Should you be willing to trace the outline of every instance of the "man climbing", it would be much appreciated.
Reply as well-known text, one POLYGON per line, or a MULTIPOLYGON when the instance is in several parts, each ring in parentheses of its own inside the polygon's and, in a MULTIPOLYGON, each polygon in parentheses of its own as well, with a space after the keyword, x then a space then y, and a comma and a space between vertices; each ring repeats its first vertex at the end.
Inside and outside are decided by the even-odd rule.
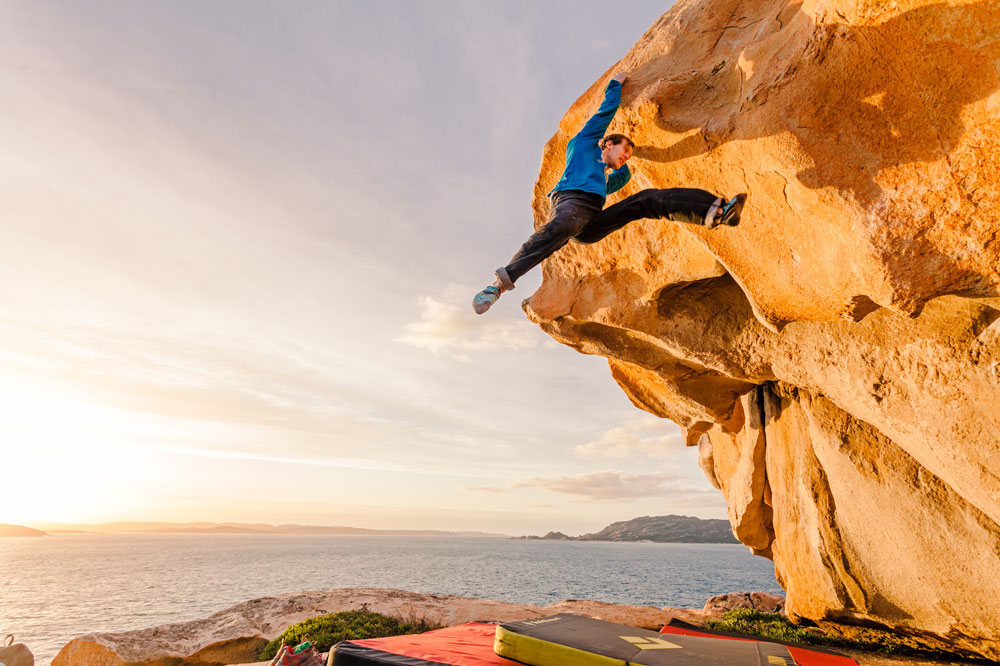
POLYGON ((603 210, 606 196, 622 188, 632 176, 626 163, 632 155, 633 141, 621 134, 604 135, 620 104, 622 85, 628 75, 619 73, 609 82, 600 108, 568 143, 566 150, 566 166, 561 178, 550 193, 551 205, 549 218, 545 226, 526 241, 506 266, 496 270, 496 281, 475 295, 473 306, 477 314, 485 313, 503 292, 514 289, 514 283, 525 273, 571 240, 590 244, 598 241, 632 221, 645 218, 660 218, 691 223, 713 228, 721 224, 737 226, 747 194, 739 194, 728 200, 701 189, 680 188, 643 190, 603 210))

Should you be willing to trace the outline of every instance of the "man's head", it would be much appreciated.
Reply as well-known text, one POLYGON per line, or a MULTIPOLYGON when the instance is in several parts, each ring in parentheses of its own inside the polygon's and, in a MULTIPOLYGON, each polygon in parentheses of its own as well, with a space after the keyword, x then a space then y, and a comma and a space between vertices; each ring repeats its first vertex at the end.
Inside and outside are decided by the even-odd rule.
POLYGON ((602 158, 605 164, 614 169, 618 169, 622 167, 632 155, 634 144, 628 137, 622 134, 612 134, 603 138, 600 144, 602 151, 602 158))

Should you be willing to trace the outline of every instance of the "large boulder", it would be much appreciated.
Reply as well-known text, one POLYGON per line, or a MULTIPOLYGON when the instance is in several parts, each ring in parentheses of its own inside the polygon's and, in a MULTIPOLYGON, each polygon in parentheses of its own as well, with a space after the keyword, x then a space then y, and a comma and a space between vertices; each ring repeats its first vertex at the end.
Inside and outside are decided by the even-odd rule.
POLYGON ((560 177, 566 143, 597 106, 613 71, 629 71, 622 107, 608 131, 628 133, 636 142, 633 182, 609 203, 647 187, 699 187, 724 194, 750 193, 740 227, 712 229, 657 220, 637 221, 594 245, 569 245, 543 264, 543 286, 523 304, 529 317, 554 338, 584 353, 608 356, 612 376, 636 406, 681 425, 709 478, 726 495, 734 534, 755 553, 773 559, 791 618, 897 630, 926 645, 1000 660, 1000 192, 1000 12, 996 1, 858 0, 680 0, 570 109, 545 149, 533 204, 537 227, 546 221, 548 192, 560 177))

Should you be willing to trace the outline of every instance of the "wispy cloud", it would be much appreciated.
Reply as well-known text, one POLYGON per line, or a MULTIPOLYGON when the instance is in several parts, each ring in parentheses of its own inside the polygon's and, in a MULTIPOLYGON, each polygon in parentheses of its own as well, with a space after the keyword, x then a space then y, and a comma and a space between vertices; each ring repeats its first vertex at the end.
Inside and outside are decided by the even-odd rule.
POLYGON ((537 488, 594 500, 618 500, 648 497, 667 497, 676 495, 681 488, 682 477, 660 472, 645 474, 628 475, 618 470, 608 470, 573 476, 567 476, 552 478, 533 478, 513 484, 512 488, 537 488))
POLYGON ((472 290, 456 285, 450 285, 437 296, 422 296, 419 300, 421 311, 419 320, 405 325, 403 334, 396 341, 429 351, 436 356, 449 355, 461 361, 469 360, 468 352, 501 350, 520 351, 537 347, 541 341, 541 334, 530 324, 523 320, 504 319, 498 316, 476 316, 471 309, 472 290))
POLYGON ((411 473, 430 473, 402 465, 396 465, 355 458, 332 458, 267 455, 252 451, 234 450, 224 450, 176 446, 159 445, 146 448, 151 451, 175 455, 233 460, 239 460, 297 465, 318 466, 346 469, 354 469, 380 471, 393 471, 411 473))
POLYGON ((574 448, 578 453, 590 456, 601 456, 609 458, 622 458, 638 454, 659 458, 673 458, 677 451, 683 449, 683 439, 678 427, 669 421, 638 413, 629 416, 629 420, 624 424, 606 431, 597 439, 574 448))

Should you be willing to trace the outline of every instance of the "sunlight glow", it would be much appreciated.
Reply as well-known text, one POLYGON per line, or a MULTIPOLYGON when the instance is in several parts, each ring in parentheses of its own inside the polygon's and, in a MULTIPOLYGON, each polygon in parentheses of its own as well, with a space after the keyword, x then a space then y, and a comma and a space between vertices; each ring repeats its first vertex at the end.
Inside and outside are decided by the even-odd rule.
POLYGON ((149 455, 134 445, 134 438, 127 433, 148 429, 126 412, 65 397, 39 387, 0 379, 0 440, 3 444, 4 467, 17 472, 5 477, 5 500, 0 507, 0 522, 16 523, 44 519, 85 521, 96 515, 120 508, 123 487, 138 486, 150 479, 129 478, 130 471, 147 465, 149 455))

